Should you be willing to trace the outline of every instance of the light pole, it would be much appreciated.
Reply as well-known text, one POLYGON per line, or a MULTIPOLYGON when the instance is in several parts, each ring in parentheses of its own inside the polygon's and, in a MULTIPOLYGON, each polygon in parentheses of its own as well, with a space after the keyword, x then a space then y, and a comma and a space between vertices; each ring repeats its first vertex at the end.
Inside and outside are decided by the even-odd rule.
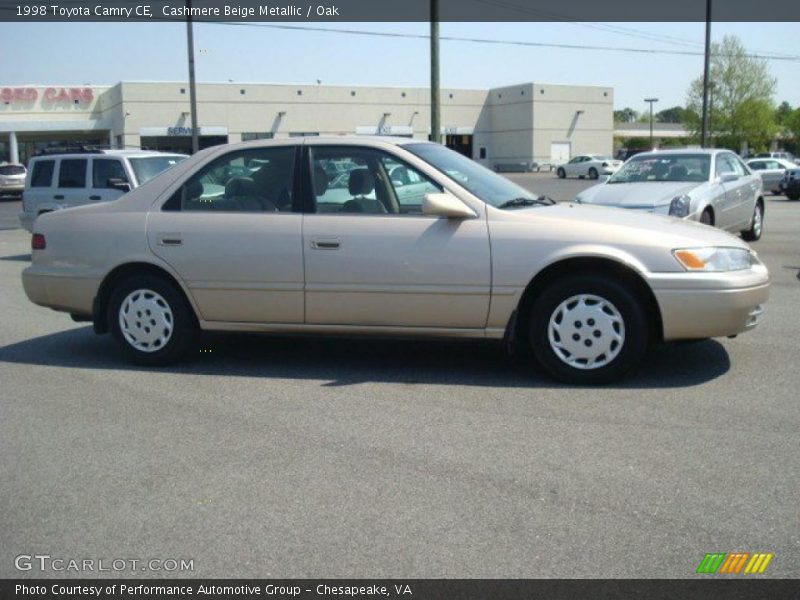
POLYGON ((712 0, 706 0, 706 17, 705 40, 704 63, 703 90, 702 112, 701 135, 701 148, 707 147, 708 139, 709 117, 709 86, 710 56, 711 21, 712 9, 712 0))
POLYGON ((198 129, 196 91, 194 50, 192 18, 191 13, 191 0, 186 0, 187 14, 187 45, 189 76, 190 102, 192 137, 192 154, 197 153, 199 149, 199 133, 198 129))
POLYGON ((658 98, 645 98, 645 102, 649 103, 650 107, 650 146, 651 150, 654 149, 654 138, 653 123, 654 119, 653 112, 653 107, 654 103, 658 102, 658 98))
POLYGON ((430 47, 431 69, 430 77, 431 81, 431 141, 437 143, 441 143, 440 102, 439 77, 439 20, 438 0, 430 0, 430 27, 431 31, 430 36, 430 47))

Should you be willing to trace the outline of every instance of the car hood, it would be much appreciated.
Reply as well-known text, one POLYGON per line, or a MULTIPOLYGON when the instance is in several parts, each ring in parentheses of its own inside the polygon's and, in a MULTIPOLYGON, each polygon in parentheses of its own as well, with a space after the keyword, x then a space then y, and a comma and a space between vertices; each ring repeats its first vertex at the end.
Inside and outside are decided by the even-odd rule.
POLYGON ((535 207, 513 211, 523 216, 540 217, 560 221, 554 228, 563 231, 569 231, 587 242, 597 242, 618 243, 623 245, 660 246, 668 248, 714 246, 750 248, 747 244, 738 237, 717 228, 686 220, 644 212, 623 210, 611 207, 583 205, 571 203, 564 203, 546 207, 535 207))
POLYGON ((624 207, 628 208, 639 207, 643 208, 660 206, 668 204, 677 196, 687 194, 703 183, 696 182, 637 182, 633 183, 619 183, 613 184, 605 183, 597 185, 579 194, 576 200, 582 203, 624 207))

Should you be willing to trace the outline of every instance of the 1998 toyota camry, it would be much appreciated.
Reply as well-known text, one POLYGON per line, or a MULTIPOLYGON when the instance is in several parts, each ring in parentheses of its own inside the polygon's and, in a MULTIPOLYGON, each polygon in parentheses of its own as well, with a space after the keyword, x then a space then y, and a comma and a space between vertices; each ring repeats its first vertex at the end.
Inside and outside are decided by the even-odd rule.
POLYGON ((208 148, 116 201, 43 214, 34 224, 32 265, 23 272, 24 290, 33 302, 72 314, 76 320, 92 320, 97 333, 111 332, 133 361, 147 365, 169 364, 193 349, 199 330, 332 333, 493 338, 530 346, 542 366, 556 378, 574 383, 601 383, 618 379, 641 359, 648 343, 735 335, 755 327, 768 297, 769 273, 746 243, 726 232, 674 218, 569 204, 554 205, 441 145, 408 139, 335 137, 261 141, 208 148))

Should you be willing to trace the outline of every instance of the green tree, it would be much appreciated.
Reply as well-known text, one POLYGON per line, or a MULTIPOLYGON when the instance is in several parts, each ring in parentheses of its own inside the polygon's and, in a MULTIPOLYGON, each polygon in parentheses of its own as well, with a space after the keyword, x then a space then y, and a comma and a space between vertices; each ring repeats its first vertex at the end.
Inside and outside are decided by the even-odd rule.
POLYGON ((783 126, 787 125, 787 121, 792 114, 793 110, 790 105, 787 101, 783 101, 775 110, 775 121, 779 126, 783 126))
POLYGON ((686 119, 685 115, 686 109, 680 106, 675 106, 670 108, 662 110, 656 113, 655 118, 656 122, 669 123, 683 123, 686 119))
MULTIPOLYGON (((711 96, 709 132, 715 145, 737 149, 746 141, 753 149, 763 148, 776 134, 775 111, 772 100, 777 82, 771 75, 765 60, 748 56, 744 46, 737 36, 725 36, 721 42, 712 44, 710 72, 711 96)), ((687 95, 686 125, 699 138, 701 123, 703 88, 703 78, 699 77, 691 83, 687 95)))
POLYGON ((800 107, 793 110, 785 119, 784 124, 785 129, 788 135, 796 140, 800 140, 800 107))
POLYGON ((638 116, 637 112, 631 108, 627 107, 621 110, 615 110, 613 114, 614 122, 619 123, 629 123, 637 121, 638 116))

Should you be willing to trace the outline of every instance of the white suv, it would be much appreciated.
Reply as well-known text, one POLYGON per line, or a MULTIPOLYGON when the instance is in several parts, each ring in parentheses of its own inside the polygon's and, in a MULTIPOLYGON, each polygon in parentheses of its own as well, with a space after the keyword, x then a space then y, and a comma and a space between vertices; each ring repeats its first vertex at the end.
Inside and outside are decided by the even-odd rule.
POLYGON ((125 193, 149 180, 170 167, 185 159, 187 155, 137 150, 97 150, 88 152, 42 155, 31 158, 23 194, 22 211, 19 215, 21 226, 31 232, 34 220, 43 213, 92 203, 116 200, 125 193))

